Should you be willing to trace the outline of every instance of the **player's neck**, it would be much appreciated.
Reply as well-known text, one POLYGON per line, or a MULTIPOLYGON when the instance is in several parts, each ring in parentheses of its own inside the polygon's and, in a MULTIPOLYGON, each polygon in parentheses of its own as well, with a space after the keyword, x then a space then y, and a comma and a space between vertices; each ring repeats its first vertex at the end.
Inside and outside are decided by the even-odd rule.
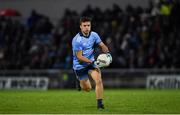
POLYGON ((88 38, 90 34, 90 32, 86 34, 87 33, 80 32, 80 35, 86 38, 88 38))
POLYGON ((84 35, 82 36, 86 36, 85 37, 89 36, 89 33, 80 32, 84 35))

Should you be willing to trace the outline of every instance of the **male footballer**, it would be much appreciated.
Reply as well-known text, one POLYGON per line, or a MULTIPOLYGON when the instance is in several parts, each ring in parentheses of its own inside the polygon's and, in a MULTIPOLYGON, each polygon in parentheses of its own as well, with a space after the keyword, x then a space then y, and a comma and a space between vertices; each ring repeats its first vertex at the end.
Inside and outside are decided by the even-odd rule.
POLYGON ((102 41, 97 33, 93 31, 91 31, 91 18, 87 17, 81 17, 80 20, 80 32, 76 34, 72 41, 73 59, 73 68, 74 72, 80 83, 81 89, 88 92, 92 89, 91 84, 89 78, 90 77, 94 80, 95 84, 95 90, 97 102, 97 108, 100 109, 104 109, 103 98, 103 84, 101 76, 101 72, 99 68, 101 67, 100 63, 94 59, 94 48, 95 46, 99 46, 103 53, 105 53, 110 56, 112 56, 111 55, 108 48, 102 41))

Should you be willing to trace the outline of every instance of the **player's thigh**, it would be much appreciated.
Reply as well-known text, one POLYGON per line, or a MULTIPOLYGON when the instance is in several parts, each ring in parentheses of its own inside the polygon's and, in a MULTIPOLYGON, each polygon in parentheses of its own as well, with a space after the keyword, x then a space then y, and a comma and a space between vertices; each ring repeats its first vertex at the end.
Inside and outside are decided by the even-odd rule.
POLYGON ((94 69, 93 71, 92 69, 89 73, 89 74, 96 83, 96 84, 101 83, 102 83, 101 73, 100 69, 94 69))

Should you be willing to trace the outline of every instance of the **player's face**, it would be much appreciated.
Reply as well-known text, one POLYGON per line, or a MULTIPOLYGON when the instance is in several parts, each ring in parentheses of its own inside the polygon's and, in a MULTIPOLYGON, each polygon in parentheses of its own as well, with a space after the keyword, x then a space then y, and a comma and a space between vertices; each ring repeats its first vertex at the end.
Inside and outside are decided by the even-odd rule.
POLYGON ((82 22, 80 26, 81 32, 86 36, 88 36, 90 31, 91 31, 91 22, 87 22, 89 21, 85 22, 82 22))

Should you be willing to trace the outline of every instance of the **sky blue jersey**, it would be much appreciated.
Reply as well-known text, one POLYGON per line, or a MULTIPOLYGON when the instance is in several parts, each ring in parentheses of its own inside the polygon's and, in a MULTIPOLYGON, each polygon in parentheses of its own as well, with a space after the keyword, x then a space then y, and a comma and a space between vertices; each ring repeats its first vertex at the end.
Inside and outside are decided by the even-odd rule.
POLYGON ((78 51, 81 51, 82 49, 82 55, 87 58, 93 61, 94 61, 94 46, 97 45, 102 42, 99 36, 96 32, 91 31, 89 35, 90 36, 84 37, 82 33, 79 33, 73 38, 72 43, 73 59, 73 69, 75 70, 79 70, 84 68, 88 66, 88 63, 79 61, 75 53, 78 51))

